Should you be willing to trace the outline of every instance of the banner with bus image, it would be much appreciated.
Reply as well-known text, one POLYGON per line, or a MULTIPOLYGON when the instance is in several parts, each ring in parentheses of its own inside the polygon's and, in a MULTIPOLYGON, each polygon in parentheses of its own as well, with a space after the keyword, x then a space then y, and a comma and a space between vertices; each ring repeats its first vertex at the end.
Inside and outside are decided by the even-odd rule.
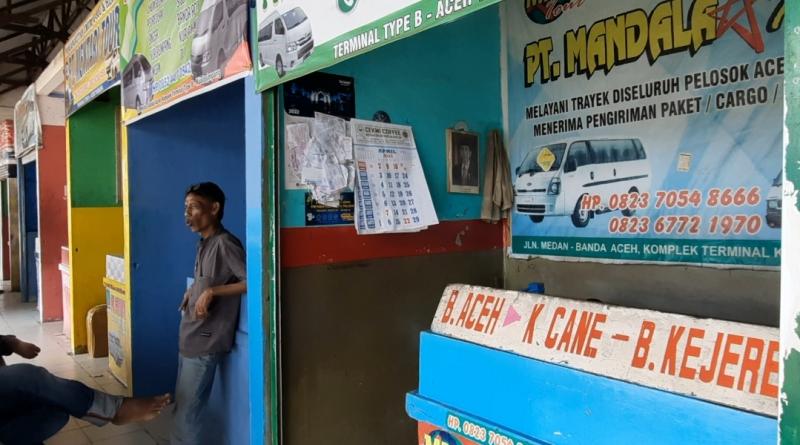
POLYGON ((512 253, 525 256, 557 257, 606 262, 682 263, 731 267, 777 267, 780 263, 783 73, 783 2, 684 0, 651 1, 623 0, 511 0, 506 4, 510 155, 515 197, 512 219, 512 253))
POLYGON ((247 75, 252 68, 247 37, 247 28, 249 8, 247 0, 187 0, 175 1, 153 0, 123 0, 120 12, 121 34, 121 63, 123 119, 127 125, 149 114, 247 75))
POLYGON ((368 0, 257 0, 253 25, 253 58, 257 91, 263 91, 289 80, 301 77, 355 56, 363 54, 386 44, 454 20, 465 15, 496 3, 501 0, 394 0, 390 1, 368 0))

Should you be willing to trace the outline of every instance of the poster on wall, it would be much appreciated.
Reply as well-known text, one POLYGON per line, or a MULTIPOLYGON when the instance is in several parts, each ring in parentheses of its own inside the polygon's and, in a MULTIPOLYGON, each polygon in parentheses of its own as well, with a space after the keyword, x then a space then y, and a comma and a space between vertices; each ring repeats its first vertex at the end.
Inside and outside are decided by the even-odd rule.
POLYGON ((291 116, 314 117, 316 112, 332 115, 345 119, 355 118, 355 80, 351 77, 318 72, 287 83, 284 87, 284 108, 286 113, 291 116))
POLYGON ((14 121, 9 119, 0 121, 0 180, 12 178, 16 178, 16 168, 17 164, 14 151, 15 151, 14 137, 14 121))
POLYGON ((312 226, 341 225, 352 225, 354 221, 354 192, 344 192, 339 195, 338 206, 332 207, 319 202, 315 200, 310 192, 307 192, 305 199, 305 226, 312 226))
POLYGON ((42 145, 42 133, 41 120, 36 100, 35 84, 28 87, 14 107, 14 145, 15 155, 18 159, 33 150, 39 149, 42 145))
POLYGON ((528 256, 563 257, 609 262, 680 263, 744 267, 777 267, 780 263, 783 64, 783 1, 730 0, 723 3, 703 0, 639 1, 557 1, 512 0, 505 5, 508 41, 508 122, 515 200, 512 218, 512 253, 528 256))
POLYGON ((254 39, 252 43, 257 90, 262 91, 293 78, 297 78, 376 48, 383 45, 450 21, 495 3, 500 0, 405 0, 383 1, 349 0, 304 1, 300 0, 257 0, 254 39))
POLYGON ((244 0, 188 0, 175 2, 156 0, 123 0, 121 11, 121 56, 123 120, 127 124, 188 98, 245 76, 252 69, 247 40, 248 1, 244 0))
POLYGON ((70 37, 64 48, 64 64, 66 112, 68 116, 104 92, 117 85, 120 80, 120 43, 119 32, 120 4, 119 0, 101 0, 95 6, 86 19, 70 37))
MULTIPOLYGON (((325 73, 317 72, 289 82, 283 87, 284 119, 286 143, 284 146, 284 181, 286 190, 300 190, 309 188, 302 174, 308 146, 314 137, 315 117, 317 113, 347 120, 355 117, 355 82, 353 78, 325 73)), ((347 159, 352 162, 352 154, 347 159)), ((342 122, 344 131, 347 127, 342 122)))

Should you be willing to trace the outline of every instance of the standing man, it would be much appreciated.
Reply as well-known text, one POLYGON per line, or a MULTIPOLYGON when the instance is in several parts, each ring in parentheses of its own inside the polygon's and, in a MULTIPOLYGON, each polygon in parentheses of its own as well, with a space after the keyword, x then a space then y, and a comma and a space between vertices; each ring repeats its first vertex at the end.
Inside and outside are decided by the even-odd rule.
POLYGON ((185 221, 191 231, 200 235, 194 269, 194 281, 185 294, 180 307, 182 314, 179 339, 179 361, 175 400, 175 415, 171 444, 201 445, 202 416, 210 394, 217 365, 221 359, 232 347, 239 314, 240 298, 246 291, 246 277, 245 256, 242 243, 222 226, 225 202, 225 195, 219 186, 210 181, 190 186, 185 195, 185 221))

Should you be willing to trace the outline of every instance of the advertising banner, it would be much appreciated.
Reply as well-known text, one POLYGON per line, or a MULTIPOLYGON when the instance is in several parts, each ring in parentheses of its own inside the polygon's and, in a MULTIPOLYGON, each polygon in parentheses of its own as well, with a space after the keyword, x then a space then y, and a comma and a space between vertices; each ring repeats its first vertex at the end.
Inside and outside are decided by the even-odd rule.
POLYGON ((783 1, 728 0, 608 1, 600 0, 510 0, 506 5, 508 81, 508 124, 515 199, 512 217, 512 250, 515 254, 586 259, 610 262, 666 262, 739 267, 780 266, 783 62, 783 1))
POLYGON ((551 363, 770 416, 777 416, 778 406, 779 331, 775 328, 620 307, 527 293, 463 285, 450 285, 445 291, 440 301, 432 326, 432 332, 551 363))
POLYGON ((35 89, 35 85, 31 84, 26 90, 19 101, 15 104, 14 111, 14 142, 16 158, 20 158, 29 152, 37 149, 42 146, 42 131, 41 120, 38 109, 35 89))
POLYGON ((389 1, 367 0, 258 0, 257 4, 253 48, 257 90, 262 91, 290 79, 302 76, 371 50, 383 45, 450 21, 498 2, 500 0, 399 0, 389 1))
POLYGON ((312 226, 335 225, 352 225, 354 221, 355 205, 353 192, 343 192, 340 194, 339 205, 335 207, 328 206, 313 199, 312 194, 307 191, 305 201, 305 226, 312 226))
POLYGON ((130 301, 121 282, 104 277, 104 285, 106 289, 106 297, 108 320, 108 340, 109 354, 108 358, 109 368, 114 376, 125 386, 129 388, 131 383, 131 356, 130 307, 130 301))
POLYGON ((185 99, 245 76, 252 69, 247 40, 248 0, 184 0, 174 1, 152 0, 123 0, 121 11, 121 30, 122 34, 121 55, 123 119, 126 124, 185 99))
MULTIPOLYGON (((431 424, 423 422, 418 422, 418 445, 478 445, 478 443, 470 440, 445 428, 440 428, 431 424)), ((475 429, 478 435, 481 433, 480 428, 487 429, 476 424, 475 429)), ((455 415, 450 415, 448 419, 450 426, 456 423, 449 418, 455 418, 455 415)), ((479 443, 489 443, 487 434, 487 440, 479 443)), ((494 442, 497 443, 504 443, 502 442, 494 442)))
POLYGON ((119 0, 100 0, 86 19, 70 37, 64 48, 65 72, 66 114, 70 115, 101 94, 119 83, 120 79, 120 65, 119 50, 120 46, 119 29, 120 7, 119 0))

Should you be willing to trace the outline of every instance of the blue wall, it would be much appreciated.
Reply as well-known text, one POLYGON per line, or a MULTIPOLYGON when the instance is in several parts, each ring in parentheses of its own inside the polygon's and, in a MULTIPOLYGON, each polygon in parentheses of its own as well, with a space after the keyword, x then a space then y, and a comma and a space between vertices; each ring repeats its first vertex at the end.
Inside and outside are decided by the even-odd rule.
MULTIPOLYGON (((478 219, 480 215, 481 195, 451 194, 447 191, 445 130, 464 120, 471 130, 480 133, 481 151, 479 161, 482 186, 488 132, 492 129, 502 129, 499 7, 495 5, 470 15, 451 24, 444 25, 344 62, 325 71, 332 73, 354 77, 356 94, 356 118, 371 120, 376 111, 383 110, 389 114, 393 123, 412 126, 422 164, 438 216, 440 220, 459 220, 478 219)), ((304 191, 284 191, 282 195, 282 227, 304 227, 304 191)))
POLYGON ((25 301, 36 301, 38 298, 38 280, 35 253, 36 240, 38 231, 37 162, 30 162, 22 166, 20 176, 23 182, 23 189, 21 193, 24 200, 23 218, 24 217, 22 230, 24 243, 22 278, 21 289, 25 301))
POLYGON ((275 263, 275 246, 271 245, 268 250, 264 248, 263 242, 271 243, 274 236, 274 200, 270 200, 268 196, 275 190, 267 185, 267 191, 263 191, 265 169, 269 168, 263 165, 267 152, 271 160, 274 150, 274 145, 265 146, 266 136, 272 134, 264 125, 266 118, 262 114, 269 111, 263 103, 261 94, 251 94, 255 89, 254 77, 247 77, 245 81, 245 92, 246 187, 247 227, 246 242, 248 277, 248 297, 246 301, 248 312, 247 323, 249 331, 249 366, 250 385, 249 389, 250 411, 250 445, 263 445, 268 432, 266 417, 268 413, 266 355, 272 349, 266 347, 268 334, 265 328, 269 322, 262 317, 269 300, 269 293, 264 294, 264 289, 275 286, 276 278, 269 272, 275 263), (270 284, 265 286, 265 280, 270 284))
POLYGON ((589 444, 596 445, 638 444, 659 445, 685 444, 756 445, 775 443, 777 436, 777 423, 775 419, 683 396, 604 377, 423 331, 420 337, 420 377, 419 392, 408 397, 407 410, 414 419, 445 427, 448 413, 457 410, 482 423, 491 423, 512 433, 543 443, 555 445, 589 444))
MULTIPOLYGON (((179 317, 178 307, 186 287, 186 277, 191 277, 198 238, 186 228, 183 217, 184 193, 189 184, 212 180, 222 186, 227 198, 224 225, 245 243, 245 199, 244 82, 240 81, 190 100, 128 126, 130 199, 133 360, 133 379, 136 396, 173 391, 176 376, 179 317)), ((227 436, 227 444, 249 443, 247 319, 246 304, 243 300, 235 347, 220 366, 212 393, 209 443, 224 443, 219 436, 227 436)))

